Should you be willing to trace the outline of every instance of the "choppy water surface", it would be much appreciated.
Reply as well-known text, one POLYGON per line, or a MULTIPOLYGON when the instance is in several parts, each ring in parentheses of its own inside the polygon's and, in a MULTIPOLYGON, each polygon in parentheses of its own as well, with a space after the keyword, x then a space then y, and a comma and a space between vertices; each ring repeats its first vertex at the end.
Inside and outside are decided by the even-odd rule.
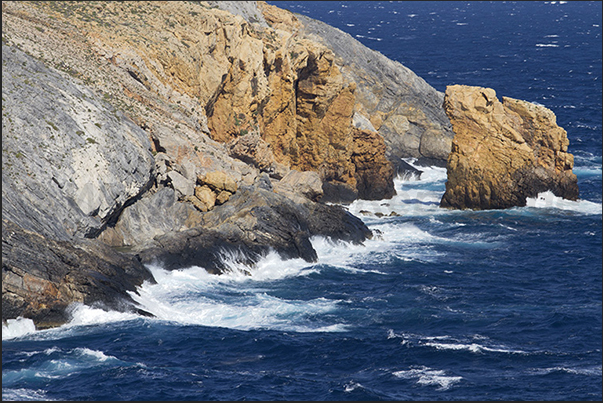
POLYGON ((367 45, 408 66, 440 90, 453 83, 489 86, 502 95, 539 102, 553 110, 570 137, 570 152, 575 154, 581 201, 565 201, 546 193, 528 202, 528 207, 496 211, 451 211, 438 208, 446 177, 443 168, 425 168, 420 180, 396 180, 397 196, 390 200, 355 202, 347 208, 366 222, 376 235, 362 246, 312 239, 320 260, 315 264, 268 255, 246 276, 235 255, 223 256, 233 270, 224 276, 209 276, 200 266, 171 272, 152 266, 158 284, 145 284, 135 298, 158 317, 153 319, 74 305, 70 324, 57 329, 36 332, 26 320, 11 321, 3 330, 2 374, 3 400, 576 400, 601 400, 601 280, 601 2, 482 3, 440 2, 275 2, 296 12, 319 18, 350 33, 367 45))

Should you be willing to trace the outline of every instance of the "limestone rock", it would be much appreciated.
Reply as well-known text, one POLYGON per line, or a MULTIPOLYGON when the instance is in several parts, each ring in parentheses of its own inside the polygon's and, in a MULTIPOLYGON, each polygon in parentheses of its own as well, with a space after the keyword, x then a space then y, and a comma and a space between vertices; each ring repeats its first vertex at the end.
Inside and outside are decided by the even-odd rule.
POLYGON ((125 205, 149 188, 154 180, 153 174, 154 164, 150 142, 145 132, 124 115, 99 99, 95 93, 70 77, 65 77, 22 51, 3 42, 2 47, 3 60, 2 179, 2 216, 22 227, 56 239, 67 240, 73 237, 93 237, 99 234, 106 224, 117 217, 125 205))
POLYGON ((225 190, 222 190, 216 197, 216 199, 215 204, 220 205, 224 204, 225 203, 229 200, 232 195, 232 193, 225 190))
POLYGON ((287 194, 298 194, 312 201, 319 201, 323 193, 322 182, 317 172, 311 171, 302 172, 295 170, 291 170, 278 182, 274 186, 274 191, 278 193, 287 194))
POLYGON ((209 186, 203 185, 205 186, 197 186, 195 189, 195 197, 200 201, 202 206, 200 210, 204 212, 211 210, 215 206, 216 200, 216 195, 209 186))
POLYGON ((225 190, 231 193, 236 193, 238 187, 236 182, 231 176, 226 173, 222 171, 213 171, 197 177, 198 183, 206 185, 213 190, 219 192, 225 190))
MULTIPOLYGON (((345 79, 356 83, 354 111, 367 118, 385 141, 387 157, 395 165, 402 158, 412 157, 429 165, 440 160, 444 165, 450 150, 452 139, 454 135, 450 122, 442 108, 444 94, 436 90, 406 67, 363 45, 350 35, 334 27, 302 15, 296 15, 303 29, 299 29, 300 35, 324 45, 332 51, 335 56, 334 62, 340 69, 345 79)), ((264 3, 258 2, 261 9, 264 3)), ((294 32, 298 28, 289 28, 294 32)))
POLYGON ((396 194, 393 182, 394 170, 391 163, 385 156, 385 142, 377 132, 355 128, 353 132, 354 136, 352 160, 356 168, 355 176, 357 184, 358 197, 362 199, 371 200, 389 199, 396 194))
MULTIPOLYGON (((201 220, 201 215, 194 207, 187 203, 180 203, 174 189, 167 187, 163 187, 152 193, 147 193, 141 199, 124 209, 117 222, 110 226, 100 235, 98 239, 113 247, 129 247, 133 248, 167 232, 180 230, 198 225, 201 220)), ((184 200, 192 199, 199 201, 193 196, 187 196, 184 200)))
POLYGON ((444 106, 455 130, 452 151, 448 159, 446 191, 439 205, 450 208, 497 209, 526 205, 526 197, 536 197, 538 193, 551 190, 555 195, 575 201, 579 194, 576 175, 572 173, 573 156, 567 152, 569 143, 566 131, 557 125, 554 113, 543 106, 505 97, 500 103, 493 89, 455 85, 447 88, 444 106))
POLYGON ((373 235, 359 218, 355 217, 341 207, 307 201, 303 205, 293 201, 289 198, 271 191, 255 187, 245 187, 232 196, 228 203, 218 206, 204 215, 202 226, 179 232, 172 232, 156 238, 156 242, 137 253, 143 264, 158 260, 164 268, 171 270, 198 265, 213 273, 221 273, 228 270, 228 265, 224 259, 224 253, 229 252, 241 262, 251 266, 272 249, 285 258, 302 258, 310 262, 316 261, 317 255, 309 240, 312 235, 319 235, 359 243, 373 235))
POLYGON ((257 168, 262 172, 267 172, 272 178, 281 179, 289 170, 288 166, 277 162, 272 151, 270 144, 263 140, 259 134, 254 132, 243 136, 238 137, 227 144, 230 156, 238 159, 257 168))
POLYGON ((177 193, 178 197, 181 199, 194 193, 194 189, 195 183, 174 170, 167 172, 167 177, 170 179, 172 186, 177 193))

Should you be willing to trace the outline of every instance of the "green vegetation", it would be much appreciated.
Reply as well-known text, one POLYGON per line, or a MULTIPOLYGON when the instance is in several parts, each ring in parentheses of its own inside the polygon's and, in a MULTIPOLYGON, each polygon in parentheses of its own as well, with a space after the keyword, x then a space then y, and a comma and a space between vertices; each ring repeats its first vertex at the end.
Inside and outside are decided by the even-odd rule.
POLYGON ((59 131, 59 129, 51 122, 47 120, 46 121, 46 122, 50 127, 56 131, 59 131))

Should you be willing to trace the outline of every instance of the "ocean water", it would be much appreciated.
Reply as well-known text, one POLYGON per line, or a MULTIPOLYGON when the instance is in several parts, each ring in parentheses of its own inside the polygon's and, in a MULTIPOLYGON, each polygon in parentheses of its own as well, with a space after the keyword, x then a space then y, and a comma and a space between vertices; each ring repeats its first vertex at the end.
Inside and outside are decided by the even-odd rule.
POLYGON ((2 400, 602 400, 602 177, 601 2, 271 2, 298 13, 320 19, 353 35, 368 46, 406 65, 442 92, 449 83, 493 87, 498 94, 540 103, 554 111, 559 124, 567 130, 580 188, 580 200, 572 203, 544 192, 524 207, 493 211, 451 211, 438 208, 447 177, 444 168, 425 168, 420 180, 397 178, 397 196, 390 200, 355 202, 347 207, 373 230, 376 236, 361 246, 313 238, 320 259, 314 265, 269 254, 246 276, 235 254, 223 256, 232 271, 222 276, 208 275, 201 266, 170 272, 151 266, 158 283, 143 285, 135 298, 157 318, 104 311, 95 307, 73 306, 71 323, 56 329, 36 331, 29 320, 12 320, 2 330, 2 400))

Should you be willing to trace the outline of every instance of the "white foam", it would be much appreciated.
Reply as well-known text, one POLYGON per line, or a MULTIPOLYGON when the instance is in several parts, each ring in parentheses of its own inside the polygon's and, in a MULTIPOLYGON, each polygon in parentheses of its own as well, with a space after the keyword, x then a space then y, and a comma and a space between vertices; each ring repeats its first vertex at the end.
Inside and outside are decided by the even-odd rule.
POLYGON ((541 43, 534 45, 537 47, 559 47, 559 45, 555 44, 539 44, 541 43))
POLYGON ((46 391, 39 389, 36 390, 23 388, 12 389, 8 389, 2 388, 2 400, 5 401, 53 401, 56 399, 51 399, 46 396, 46 391))
POLYGON ((446 374, 446 371, 442 370, 435 370, 428 367, 423 366, 415 368, 393 372, 393 375, 399 378, 410 379, 417 378, 417 384, 422 385, 435 385, 439 386, 438 390, 446 390, 456 383, 460 382, 463 378, 459 376, 451 376, 446 374))
MULTIPOLYGON (((347 207, 351 213, 361 218, 366 217, 364 212, 368 212, 370 217, 381 215, 382 219, 390 216, 392 212, 401 216, 431 216, 447 212, 447 210, 439 208, 439 203, 444 192, 445 188, 445 183, 447 176, 445 168, 433 167, 418 167, 422 172, 419 180, 415 176, 405 177, 398 176, 394 180, 394 186, 397 194, 390 199, 386 200, 356 200, 347 207)), ((412 160, 406 161, 412 165, 412 160)))
POLYGON ((496 348, 488 347, 475 343, 464 344, 462 343, 457 344, 455 343, 442 343, 426 342, 428 343, 423 343, 423 345, 435 348, 439 350, 464 350, 469 351, 473 353, 494 352, 506 353, 515 354, 528 354, 524 351, 520 350, 515 350, 504 348, 496 348))
POLYGON ((62 326, 63 329, 78 326, 82 326, 118 322, 137 319, 141 316, 134 313, 129 313, 114 311, 107 311, 102 309, 89 306, 79 303, 73 303, 68 309, 68 313, 71 318, 67 324, 62 326))
POLYGON ((546 191, 548 192, 539 193, 536 198, 526 198, 526 206, 534 208, 554 208, 563 210, 572 211, 584 214, 602 214, 602 204, 593 202, 586 200, 582 200, 572 201, 555 196, 551 191, 546 191))
POLYGON ((88 358, 92 358, 92 359, 100 362, 104 362, 108 360, 117 360, 117 358, 113 356, 108 356, 103 352, 98 350, 94 350, 86 348, 77 348, 73 350, 77 355, 88 358))
POLYGON ((7 319, 5 324, 3 321, 2 328, 2 340, 6 340, 24 336, 35 332, 36 330, 34 323, 31 319, 22 318, 21 316, 16 319, 7 319))
MULTIPOLYGON (((334 332, 346 330, 346 325, 337 323, 322 323, 309 319, 335 310, 341 301, 318 298, 310 300, 287 300, 270 295, 257 285, 254 271, 248 277, 235 272, 217 276, 207 274, 204 269, 197 267, 169 272, 156 267, 149 267, 158 284, 145 283, 139 290, 139 295, 132 293, 132 297, 146 310, 155 315, 158 319, 177 323, 221 327, 244 330, 265 328, 301 332, 334 332)), ((276 273, 277 278, 282 276, 275 271, 269 269, 268 273, 276 273)))
POLYGON ((362 384, 352 381, 350 381, 350 382, 344 385, 344 392, 349 393, 359 388, 364 388, 362 384))

